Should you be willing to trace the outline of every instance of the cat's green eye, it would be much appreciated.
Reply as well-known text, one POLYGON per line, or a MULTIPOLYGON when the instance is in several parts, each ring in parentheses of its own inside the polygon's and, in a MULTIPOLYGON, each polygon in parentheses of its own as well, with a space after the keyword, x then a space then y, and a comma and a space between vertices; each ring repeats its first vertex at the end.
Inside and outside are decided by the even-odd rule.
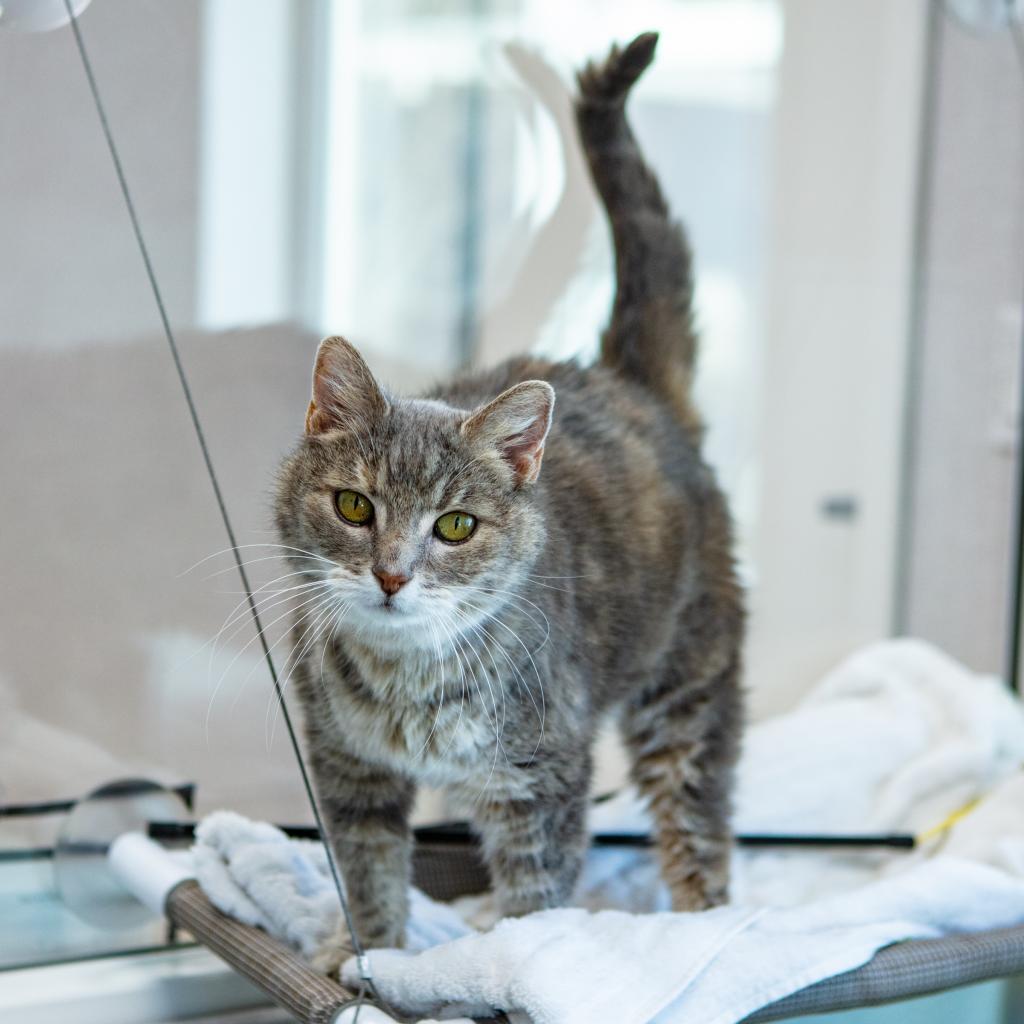
POLYGON ((336 496, 335 501, 338 512, 343 519, 350 524, 362 526, 367 525, 372 521, 374 512, 373 506, 369 499, 358 492, 351 490, 342 490, 336 496))
POLYGON ((476 528, 476 518, 464 512, 456 511, 441 516, 434 525, 434 534, 448 543, 457 543, 467 540, 474 532, 476 528))

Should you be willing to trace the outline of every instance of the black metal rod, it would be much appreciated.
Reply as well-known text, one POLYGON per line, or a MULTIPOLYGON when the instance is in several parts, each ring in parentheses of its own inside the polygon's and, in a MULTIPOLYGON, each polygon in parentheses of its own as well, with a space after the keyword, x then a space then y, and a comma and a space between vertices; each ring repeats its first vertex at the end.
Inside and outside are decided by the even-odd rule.
MULTIPOLYGON (((758 834, 738 834, 734 839, 739 846, 755 848, 878 848, 913 849, 916 845, 915 836, 908 834, 758 834)), ((454 822, 414 829, 416 842, 464 848, 476 844, 476 839, 465 822, 454 822)), ((654 844, 651 836, 644 834, 603 832, 591 834, 591 846, 603 848, 651 848, 654 844)), ((167 842, 188 842, 194 839, 195 823, 169 822, 149 822, 146 832, 151 839, 167 842)), ((0 863, 52 859, 54 852, 52 848, 30 848, 24 849, 0 850, 0 863)), ((320 834, 314 826, 278 825, 279 830, 291 838, 320 841, 320 834)), ((82 853, 104 853, 105 849, 94 844, 82 844, 82 853)))
MULTIPOLYGON (((54 800, 41 802, 0 805, 0 818, 44 816, 52 814, 67 813, 74 809, 78 801, 74 800, 54 800)), ((136 795, 151 791, 150 783, 130 781, 119 784, 111 784, 106 788, 101 798, 117 798, 136 795)), ((172 792, 179 796, 191 811, 193 807, 196 783, 186 783, 172 788, 172 792)))
MULTIPOLYGON (((913 849, 917 841, 913 835, 900 833, 866 834, 800 834, 749 833, 736 835, 735 840, 742 847, 882 847, 906 849, 913 849)), ((418 828, 413 831, 417 842, 457 846, 475 845, 476 839, 466 822, 452 822, 418 828)), ((591 845, 599 847, 651 847, 654 841, 647 834, 599 832, 591 835, 591 845)), ((150 822, 148 828, 148 837, 165 841, 188 840, 194 837, 194 827, 191 823, 169 822, 150 822)), ((318 840, 322 837, 313 826, 277 825, 283 833, 292 838, 318 840)))
MULTIPOLYGON (((917 842, 913 835, 900 833, 868 834, 808 834, 740 833, 735 836, 735 843, 745 847, 880 847, 913 849, 917 842)), ((417 842, 458 845, 468 845, 476 842, 466 823, 454 823, 424 827, 414 830, 417 842)), ((646 848, 655 845, 652 837, 646 834, 607 832, 596 832, 590 836, 591 845, 597 847, 633 847, 646 848)))

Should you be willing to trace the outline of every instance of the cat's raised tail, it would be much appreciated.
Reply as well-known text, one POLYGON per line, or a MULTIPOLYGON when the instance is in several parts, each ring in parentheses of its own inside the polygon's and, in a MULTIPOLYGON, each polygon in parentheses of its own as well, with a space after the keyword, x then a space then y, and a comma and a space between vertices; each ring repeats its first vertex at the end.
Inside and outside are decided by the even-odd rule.
POLYGON ((587 64, 577 75, 579 90, 576 113, 579 135, 595 186, 604 204, 611 226, 616 262, 616 292, 610 321, 602 337, 600 362, 641 383, 669 402, 687 424, 695 421, 688 399, 696 352, 696 339, 692 311, 693 285, 691 251, 681 225, 673 220, 655 175, 647 165, 625 115, 625 104, 631 89, 653 59, 659 35, 650 31, 639 36, 623 48, 615 46, 603 62, 587 64))

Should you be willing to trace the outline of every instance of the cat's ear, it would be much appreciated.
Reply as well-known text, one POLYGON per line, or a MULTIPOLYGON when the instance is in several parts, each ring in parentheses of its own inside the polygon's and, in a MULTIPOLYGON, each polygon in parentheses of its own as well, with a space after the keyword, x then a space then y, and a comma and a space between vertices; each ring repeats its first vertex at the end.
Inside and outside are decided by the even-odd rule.
POLYGON ((496 448, 512 469, 517 485, 533 482, 539 475, 545 442, 551 423, 555 397, 554 389, 546 381, 530 380, 513 386, 486 405, 473 412, 461 425, 462 434, 480 444, 496 448))
POLYGON ((342 337, 336 336, 322 340, 318 350, 313 374, 312 395, 306 415, 305 428, 307 434, 314 435, 337 429, 355 429, 382 416, 388 409, 387 400, 363 359, 352 345, 342 337))

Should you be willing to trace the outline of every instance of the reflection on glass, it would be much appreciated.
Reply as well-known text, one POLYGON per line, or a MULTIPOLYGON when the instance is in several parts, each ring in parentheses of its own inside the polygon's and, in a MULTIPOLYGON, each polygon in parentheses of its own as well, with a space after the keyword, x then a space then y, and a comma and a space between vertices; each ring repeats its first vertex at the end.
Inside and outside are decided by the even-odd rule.
MULTIPOLYGON (((301 429, 315 344, 324 334, 343 333, 357 342, 385 382, 416 388, 463 365, 492 362, 529 348, 564 358, 593 353, 610 298, 613 274, 607 235, 573 140, 570 103, 558 76, 644 28, 662 31, 658 62, 633 101, 633 121, 697 252, 703 354, 697 392, 710 427, 706 449, 730 495, 740 529, 746 574, 756 586, 774 537, 763 520, 762 442, 769 249, 780 213, 772 170, 781 132, 778 102, 790 28, 776 0, 565 0, 338 0, 334 2, 105 0, 90 6, 81 21, 232 516, 256 586, 274 655, 287 687, 285 628, 290 600, 269 521, 269 493, 279 456, 301 429)), ((112 779, 141 775, 169 785, 195 782, 197 815, 224 805, 269 821, 308 822, 299 782, 109 162, 66 29, 34 37, 0 33, 0 91, 18 101, 0 105, 0 178, 0 285, 4 315, 0 328, 1 562, 7 587, 0 627, 0 798, 11 804, 74 799, 112 779)), ((52 848, 62 813, 0 817, 0 920, 20 922, 0 943, 0 967, 153 944, 164 938, 158 926, 106 936, 70 918, 57 900, 49 859, 19 855, 52 848)), ((807 503, 816 516, 824 498, 814 480, 807 503)))

